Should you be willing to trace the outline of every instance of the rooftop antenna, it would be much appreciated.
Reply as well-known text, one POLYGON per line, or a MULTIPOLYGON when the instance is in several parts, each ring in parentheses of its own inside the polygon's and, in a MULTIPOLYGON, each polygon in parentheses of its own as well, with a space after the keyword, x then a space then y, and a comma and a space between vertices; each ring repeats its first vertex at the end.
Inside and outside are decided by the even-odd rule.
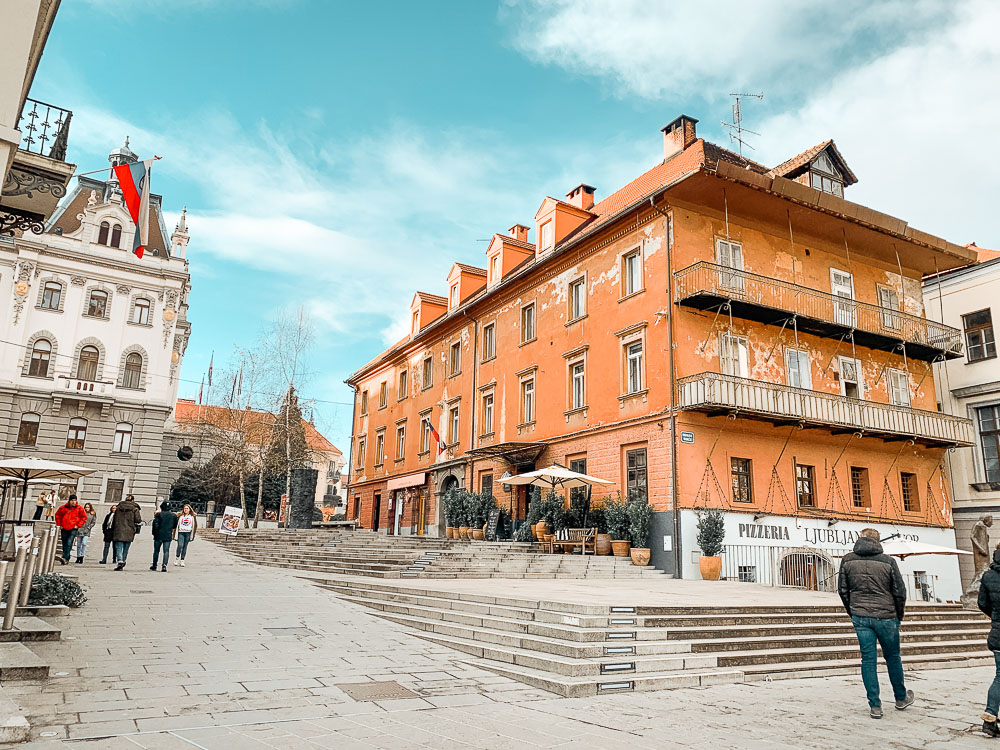
POLYGON ((753 150, 754 147, 747 142, 743 137, 745 133, 759 136, 760 134, 754 131, 742 127, 741 98, 751 97, 762 101, 765 93, 761 92, 759 93, 731 93, 730 96, 736 98, 732 108, 732 123, 728 123, 723 120, 721 124, 729 130, 730 141, 737 144, 739 155, 743 158, 743 147, 745 146, 753 150))

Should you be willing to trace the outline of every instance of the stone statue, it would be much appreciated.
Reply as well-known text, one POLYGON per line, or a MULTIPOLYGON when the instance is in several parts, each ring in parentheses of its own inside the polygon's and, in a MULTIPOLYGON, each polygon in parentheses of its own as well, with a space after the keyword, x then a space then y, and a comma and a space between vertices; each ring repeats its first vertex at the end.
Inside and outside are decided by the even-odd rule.
POLYGON ((992 560, 992 554, 990 547, 989 530, 993 522, 993 516, 985 513, 975 524, 970 534, 970 539, 973 552, 974 576, 970 584, 961 598, 963 604, 970 609, 978 609, 976 603, 981 580, 983 575, 989 567, 992 560))

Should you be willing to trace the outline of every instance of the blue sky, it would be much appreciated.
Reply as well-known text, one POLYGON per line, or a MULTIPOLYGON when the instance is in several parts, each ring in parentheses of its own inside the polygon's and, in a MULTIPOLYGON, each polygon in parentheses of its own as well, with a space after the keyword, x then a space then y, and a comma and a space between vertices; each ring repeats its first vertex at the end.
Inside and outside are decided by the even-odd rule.
POLYGON ((731 91, 765 91, 765 100, 744 105, 745 125, 759 132, 750 156, 771 165, 832 136, 861 181, 846 196, 957 242, 1000 248, 1000 231, 993 219, 1000 178, 990 159, 1000 114, 1000 52, 993 39, 1000 8, 984 0, 798 3, 769 0, 699 4, 629 0, 350 3, 315 0, 63 0, 31 96, 74 110, 69 156, 83 171, 100 167, 127 133, 140 156, 159 155, 152 188, 163 195, 170 229, 183 204, 190 210, 193 336, 182 371, 182 395, 194 397, 213 350, 220 370, 236 345, 250 346, 280 311, 304 306, 316 322, 317 341, 301 391, 315 402, 316 425, 344 450, 350 441, 351 393, 341 382, 351 371, 401 336, 414 289, 442 293, 453 260, 483 265, 486 238, 516 222, 529 224, 544 195, 560 196, 582 181, 597 186, 599 200, 663 158, 659 129, 682 112, 700 119, 699 134, 725 145, 731 91))

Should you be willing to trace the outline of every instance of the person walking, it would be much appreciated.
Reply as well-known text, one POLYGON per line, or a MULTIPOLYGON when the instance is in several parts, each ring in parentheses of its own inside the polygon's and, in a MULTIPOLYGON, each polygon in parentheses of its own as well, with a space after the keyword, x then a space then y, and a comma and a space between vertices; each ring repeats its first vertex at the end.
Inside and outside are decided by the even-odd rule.
POLYGON ((153 560, 149 570, 156 571, 161 549, 163 554, 161 572, 167 572, 169 561, 170 547, 174 532, 178 522, 178 515, 169 510, 169 505, 167 501, 163 501, 160 506, 160 511, 155 514, 152 526, 153 546, 153 560))
POLYGON ((893 690, 896 710, 904 710, 914 702, 914 692, 906 689, 900 654, 900 624, 903 618, 906 598, 905 586, 896 561, 884 554, 878 530, 868 528, 862 530, 852 552, 843 557, 839 574, 838 587, 839 594, 855 628, 862 656, 862 677, 866 690, 872 719, 881 719, 883 715, 879 693, 879 684, 877 670, 877 643, 881 648, 893 690))
POLYGON ((46 508, 49 503, 48 496, 48 491, 42 491, 38 496, 36 500, 36 506, 33 517, 33 520, 39 520, 41 519, 46 508))
POLYGON ((197 518, 191 505, 184 503, 181 514, 177 517, 176 536, 177 543, 174 564, 183 567, 185 566, 186 553, 188 546, 195 536, 197 529, 197 518))
POLYGON ((61 532, 62 554, 59 558, 60 564, 65 565, 70 559, 73 543, 79 529, 85 525, 88 519, 86 511, 79 505, 76 494, 71 494, 66 503, 55 512, 55 522, 61 532))
POLYGON ((1000 727, 997 719, 1000 708, 1000 547, 993 552, 992 562, 982 575, 978 597, 978 608, 991 619, 991 628, 986 645, 995 654, 996 674, 988 691, 985 711, 982 715, 983 723, 982 730, 984 734, 993 738, 1000 736, 1000 727))
POLYGON ((88 520, 77 530, 76 541, 76 561, 79 565, 83 563, 90 534, 96 523, 97 517, 96 511, 91 503, 87 503, 83 506, 88 520))
POLYGON ((114 570, 119 572, 125 568, 129 549, 136 535, 141 527, 142 521, 140 507, 134 500, 134 496, 130 494, 117 505, 112 523, 112 538, 114 543, 117 565, 114 570))
POLYGON ((54 520, 56 500, 57 502, 57 496, 55 490, 49 491, 44 507, 43 514, 43 520, 54 520))
POLYGON ((106 564, 109 551, 110 550, 112 554, 114 563, 117 563, 117 554, 114 546, 113 531, 112 526, 117 505, 113 504, 102 523, 102 528, 104 545, 102 559, 98 562, 101 564, 106 564))

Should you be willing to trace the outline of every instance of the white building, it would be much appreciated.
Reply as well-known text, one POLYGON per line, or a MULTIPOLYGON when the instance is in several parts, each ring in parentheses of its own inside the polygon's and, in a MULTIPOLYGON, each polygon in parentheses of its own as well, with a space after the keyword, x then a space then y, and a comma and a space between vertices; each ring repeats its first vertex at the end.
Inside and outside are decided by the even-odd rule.
MULTIPOLYGON (((189 238, 184 213, 172 235, 165 228, 159 195, 151 194, 148 246, 142 260, 131 253, 135 229, 112 174, 107 181, 80 176, 76 188, 52 214, 43 233, 0 238, 0 299, 9 300, 0 310, 0 450, 4 457, 37 456, 96 469, 76 485, 82 501, 113 501, 130 492, 141 502, 155 503, 164 424, 175 403, 182 360, 191 330, 186 318, 190 279, 185 253, 189 238)), ((109 155, 112 165, 138 159, 126 144, 109 155)))
MULTIPOLYGON (((972 419, 975 427, 975 447, 955 449, 946 454, 947 474, 950 479, 956 537, 959 547, 970 550, 969 531, 981 515, 991 513, 996 517, 991 546, 1000 541, 1000 372, 994 324, 1000 314, 1000 252, 977 248, 979 252, 979 263, 928 277, 923 284, 928 318, 962 329, 965 337, 965 356, 936 365, 935 382, 941 411, 972 419)), ((971 556, 961 556, 962 581, 967 585, 974 574, 971 556)))

